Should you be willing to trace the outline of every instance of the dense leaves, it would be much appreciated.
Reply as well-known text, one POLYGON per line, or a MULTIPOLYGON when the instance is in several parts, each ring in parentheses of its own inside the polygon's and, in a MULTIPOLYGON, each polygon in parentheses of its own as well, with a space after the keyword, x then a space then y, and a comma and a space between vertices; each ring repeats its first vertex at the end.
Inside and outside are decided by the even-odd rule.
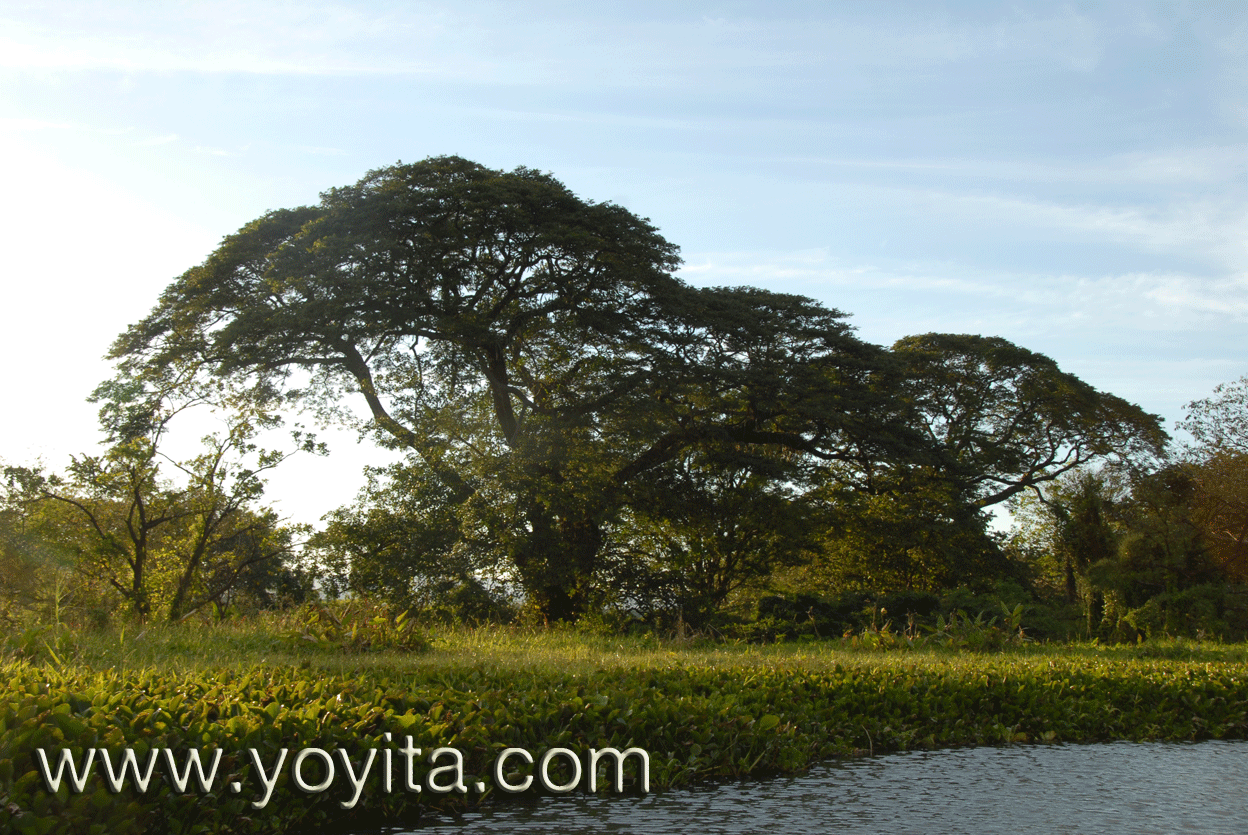
POLYGON ((900 339, 892 348, 909 370, 908 394, 926 435, 943 454, 938 466, 978 508, 1001 503, 1022 491, 1053 480, 1094 460, 1109 460, 1143 466, 1162 454, 1168 437, 1160 427, 1160 419, 1115 396, 1098 391, 1072 375, 1060 371, 1055 361, 998 338, 968 335, 930 334, 900 339))
MULTIPOLYGON (((226 397, 216 403, 227 417, 224 430, 203 437, 200 454, 175 459, 165 454, 163 441, 173 417, 194 405, 206 405, 204 391, 180 387, 174 392, 155 392, 141 383, 120 379, 100 387, 101 419, 113 443, 103 454, 74 457, 67 477, 44 473, 41 468, 6 467, 5 503, 10 524, 23 530, 23 552, 56 554, 82 578, 106 584, 124 601, 129 612, 142 620, 157 612, 175 621, 207 605, 223 606, 245 579, 254 580, 262 573, 277 577, 276 563, 293 551, 293 532, 281 525, 274 512, 256 505, 263 492, 263 474, 294 453, 262 449, 255 440, 258 433, 281 422, 250 397, 226 397)), ((302 449, 316 449, 314 439, 303 437, 302 449)))
POLYGON ((677 253, 649 224, 615 205, 582 202, 551 177, 526 169, 500 173, 454 157, 375 170, 355 186, 327 191, 318 207, 270 213, 232 236, 201 266, 188 271, 165 292, 157 309, 118 340, 113 354, 134 374, 166 377, 203 370, 271 385, 300 385, 292 394, 331 410, 343 391, 362 396, 384 441, 411 450, 410 466, 427 471, 454 506, 463 549, 488 552, 545 616, 576 617, 594 595, 624 511, 634 505, 635 486, 709 447, 730 445, 759 460, 787 450, 805 466, 849 457, 850 436, 887 448, 884 397, 869 386, 884 353, 853 338, 841 314, 805 299, 750 288, 694 290, 673 277, 677 253))
POLYGON ((1216 635, 1239 638, 1248 632, 1248 513, 1243 496, 1248 477, 1248 457, 1238 448, 1243 426, 1248 420, 1241 382, 1216 388, 1213 397, 1191 403, 1183 426, 1196 439, 1160 466, 1135 472, 1109 469, 1072 471, 1040 492, 1041 504, 1015 504, 1025 524, 1018 539, 1032 538, 1035 563, 1046 583, 1083 606, 1086 634, 1108 640, 1131 640, 1163 634, 1216 635))
POLYGON ((964 658, 843 654, 806 662, 759 665, 755 662, 600 669, 591 676, 455 667, 427 673, 315 674, 287 667, 196 673, 55 671, 10 663, 0 706, 0 784, 10 804, 0 810, 0 825, 18 832, 80 832, 101 824, 110 832, 303 831, 349 816, 358 824, 361 814, 396 823, 422 808, 452 808, 496 793, 438 795, 383 791, 376 768, 351 812, 338 808, 351 794, 343 780, 324 794, 300 794, 284 769, 264 810, 249 805, 262 793, 247 748, 255 748, 270 770, 280 748, 342 749, 357 764, 369 749, 395 749, 406 733, 425 751, 444 745, 462 750, 467 782, 493 785, 491 762, 504 747, 525 747, 536 755, 550 747, 641 747, 651 754, 651 789, 681 785, 695 779, 797 772, 816 758, 874 751, 1031 741, 1241 738, 1248 736, 1248 697, 1242 664, 1139 660, 1053 655, 964 658), (209 793, 177 793, 160 764, 147 792, 106 793, 97 773, 83 794, 47 792, 36 769, 35 748, 69 749, 79 763, 87 747, 118 752, 133 745, 142 762, 152 748, 170 749, 182 758, 190 748, 223 751, 221 773, 209 793), (245 782, 243 793, 228 791, 225 776, 245 782))
POLYGON ((1192 435, 1196 442, 1187 452, 1189 470, 1195 491, 1192 498, 1194 523, 1199 527, 1215 560, 1229 577, 1242 584, 1248 584, 1248 376, 1234 382, 1217 386, 1212 396, 1188 404, 1186 418, 1180 425, 1192 435))

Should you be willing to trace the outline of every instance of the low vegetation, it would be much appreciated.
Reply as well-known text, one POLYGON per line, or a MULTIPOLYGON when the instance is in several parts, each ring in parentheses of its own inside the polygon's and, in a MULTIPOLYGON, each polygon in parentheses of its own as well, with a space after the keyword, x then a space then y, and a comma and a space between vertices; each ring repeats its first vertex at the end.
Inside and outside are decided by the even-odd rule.
MULTIPOLYGON (((997 652, 972 652, 962 640, 871 642, 866 635, 764 644, 664 640, 570 629, 448 628, 400 631, 361 618, 349 642, 342 633, 310 640, 306 613, 195 628, 165 624, 129 635, 116 631, 80 636, 49 630, 9 640, 0 708, 0 827, 19 832, 206 832, 299 831, 366 820, 405 822, 479 802, 507 802, 494 787, 490 764, 502 749, 641 747, 650 753, 652 791, 708 779, 793 773, 820 759, 917 748, 1126 739, 1186 740, 1248 737, 1248 647, 1175 640, 1130 646, 1012 644, 997 652), (338 807, 352 792, 341 782, 323 794, 301 795, 283 772, 265 809, 251 808, 260 788, 246 749, 256 748, 264 764, 276 763, 279 748, 342 748, 356 762, 371 748, 395 748, 394 739, 410 733, 423 751, 447 745, 463 752, 466 784, 485 783, 485 793, 384 793, 374 775, 349 813, 338 807), (92 747, 117 751, 132 745, 142 763, 150 749, 222 751, 221 773, 248 786, 236 795, 221 777, 206 796, 176 793, 169 781, 156 778, 145 792, 108 793, 97 773, 83 794, 46 791, 34 750, 70 748, 77 761, 92 747), (424 649, 410 649, 418 631, 424 649)), ((962 635, 987 628, 985 619, 958 620, 962 635)))

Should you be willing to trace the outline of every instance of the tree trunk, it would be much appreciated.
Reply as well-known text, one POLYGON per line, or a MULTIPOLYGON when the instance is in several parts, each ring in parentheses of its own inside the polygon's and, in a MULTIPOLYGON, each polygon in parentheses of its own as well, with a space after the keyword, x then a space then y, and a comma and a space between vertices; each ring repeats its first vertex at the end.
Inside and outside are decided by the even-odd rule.
POLYGON ((532 531, 513 553, 515 562, 530 603, 546 622, 576 622, 585 612, 589 602, 590 586, 603 542, 601 527, 588 513, 582 511, 571 518, 559 519, 540 503, 532 502, 526 515, 532 531))

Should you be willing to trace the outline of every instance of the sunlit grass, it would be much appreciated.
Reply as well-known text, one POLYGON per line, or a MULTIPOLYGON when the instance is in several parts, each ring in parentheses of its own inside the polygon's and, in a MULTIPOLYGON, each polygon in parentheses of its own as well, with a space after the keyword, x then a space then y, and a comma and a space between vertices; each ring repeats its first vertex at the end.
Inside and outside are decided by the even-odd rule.
MULTIPOLYGON (((570 627, 442 626, 422 628, 428 647, 419 651, 384 649, 356 653, 305 638, 296 614, 285 613, 207 623, 129 625, 81 633, 50 629, 36 632, 25 641, 25 656, 55 664, 100 669, 187 671, 262 666, 310 667, 331 672, 378 670, 409 672, 470 669, 587 675, 599 670, 686 667, 728 667, 822 671, 840 666, 867 669, 971 669, 1003 665, 1024 668, 1063 664, 1145 665, 1176 662, 1237 665, 1248 663, 1248 645, 1168 639, 1137 645, 1105 646, 1090 644, 1022 644, 991 652, 975 652, 925 645, 878 650, 837 639, 760 644, 664 639, 651 634, 615 635, 570 627)), ((22 644, 18 638, 9 638, 10 650, 22 644)))
MULTIPOLYGON (((205 815, 222 831, 248 814, 249 799, 221 789, 204 812, 163 785, 155 795, 113 801, 106 794, 54 797, 43 791, 34 764, 34 748, 139 745, 181 750, 211 743, 226 751, 225 772, 247 767, 240 752, 255 747, 271 763, 279 749, 310 746, 354 751, 391 744, 387 733, 409 732, 430 750, 448 745, 464 752, 469 773, 489 779, 489 760, 503 747, 642 748, 651 754, 651 785, 664 789, 707 779, 793 773, 820 759, 916 748, 1128 739, 1183 740, 1248 737, 1248 646, 1165 640, 1136 646, 1010 644, 991 652, 889 639, 884 650, 877 632, 852 638, 760 644, 678 640, 571 627, 405 627, 365 606, 331 612, 313 609, 214 623, 128 625, 78 634, 61 627, 38 627, 6 636, 0 653, 0 755, 0 779, 11 768, 10 804, 0 807, 0 832, 28 809, 43 831, 139 831, 150 823, 205 815)), ((342 817, 334 796, 312 798, 282 788, 268 812, 306 831, 342 817)), ((401 816, 429 797, 376 795, 380 816, 401 816)), ((455 808, 471 800, 440 794, 439 808, 455 808)))

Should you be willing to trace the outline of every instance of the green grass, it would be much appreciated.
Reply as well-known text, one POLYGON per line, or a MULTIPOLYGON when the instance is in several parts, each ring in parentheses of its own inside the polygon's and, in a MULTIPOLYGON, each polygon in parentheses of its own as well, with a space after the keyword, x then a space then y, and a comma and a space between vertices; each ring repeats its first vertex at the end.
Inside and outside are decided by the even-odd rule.
POLYGON ((586 674, 605 668, 652 669, 674 665, 701 667, 738 666, 818 671, 841 665, 880 667, 936 666, 951 669, 982 666, 985 659, 1037 664, 1084 659, 1120 663, 1136 661, 1175 661, 1224 664, 1248 664, 1248 645, 1177 639, 1156 640, 1138 645, 1056 644, 1023 643, 989 653, 950 650, 936 645, 879 649, 839 639, 761 644, 663 640, 651 635, 610 635, 564 627, 528 628, 497 626, 474 628, 441 626, 423 630, 429 647, 420 651, 378 649, 352 652, 330 641, 313 642, 304 638, 297 619, 288 615, 203 624, 133 626, 78 635, 54 630, 39 632, 27 655, 39 660, 96 669, 141 670, 154 667, 175 672, 256 666, 309 666, 338 673, 362 670, 418 673, 461 669, 518 670, 547 673, 574 672, 586 674))

